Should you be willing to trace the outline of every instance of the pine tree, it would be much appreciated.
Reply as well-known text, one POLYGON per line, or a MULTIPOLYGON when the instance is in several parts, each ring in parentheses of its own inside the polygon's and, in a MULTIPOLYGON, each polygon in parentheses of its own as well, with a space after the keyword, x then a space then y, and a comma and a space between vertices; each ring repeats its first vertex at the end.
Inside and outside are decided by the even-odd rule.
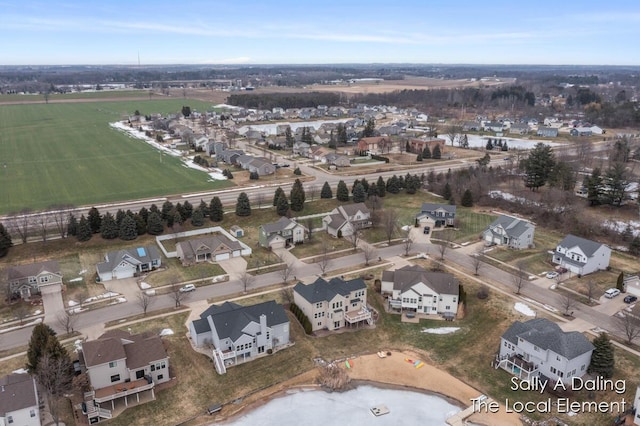
POLYGON ((406 193, 411 195, 415 194, 420 187, 421 186, 421 182, 420 178, 416 175, 408 175, 405 179, 405 187, 406 193))
POLYGON ((216 196, 212 198, 209 206, 209 210, 210 220, 214 222, 218 222, 222 221, 224 217, 224 213, 223 206, 219 197, 216 196))
POLYGON ((191 222, 193 226, 198 227, 203 226, 204 222, 204 215, 201 209, 197 208, 193 213, 191 218, 191 222))
POLYGON ((302 175, 302 173, 299 167, 296 167, 293 172, 293 174, 298 176, 302 175))
POLYGON ((449 182, 446 182, 443 191, 443 199, 448 200, 450 200, 452 197, 452 191, 449 182))
POLYGON ((79 221, 77 230, 76 237, 79 241, 86 241, 90 240, 92 235, 92 231, 90 226, 88 220, 82 215, 79 221))
POLYGON ((295 141, 293 137, 292 132, 290 126, 287 126, 286 130, 285 131, 285 136, 286 146, 292 148, 295 141))
POLYGON ((277 201, 277 207, 276 205, 277 213, 280 216, 287 216, 290 208, 289 203, 285 194, 283 192, 277 201))
POLYGON ((241 192, 238 197, 237 200, 235 212, 237 216, 251 216, 251 208, 249 198, 245 192, 241 192))
POLYGON ((274 195, 273 202, 273 206, 277 206, 278 202, 278 200, 281 196, 285 194, 283 189, 280 187, 278 187, 275 192, 274 195))
POLYGON ((378 197, 378 191, 376 183, 371 183, 369 186, 367 193, 367 197, 369 198, 374 197, 378 197))
POLYGON ((346 183, 342 180, 341 179, 338 183, 336 195, 336 199, 339 201, 344 202, 348 202, 349 200, 349 192, 346 183))
POLYGON ((505 152, 509 149, 506 141, 502 144, 501 151, 505 152))
POLYGON ((624 273, 622 272, 621 271, 617 278, 616 287, 620 292, 624 292, 624 273))
POLYGON ((147 222, 147 232, 151 235, 159 235, 163 233, 164 227, 160 214, 156 212, 150 212, 147 222))
POLYGON ((602 332, 599 336, 594 339, 592 343, 594 347, 590 364, 587 372, 596 374, 607 379, 613 376, 615 362, 613 346, 606 333, 602 332))
POLYGON ((362 134, 363 137, 370 137, 374 136, 375 132, 375 121, 373 117, 372 117, 368 119, 362 134))
POLYGON ((138 214, 144 221, 146 225, 146 223, 148 219, 149 211, 146 207, 142 207, 139 211, 138 214))
POLYGON ((138 213, 137 213, 135 214, 134 214, 133 218, 136 224, 136 228, 138 236, 143 235, 147 232, 147 224, 143 217, 138 213))
POLYGON ((393 175, 392 177, 387 180, 386 187, 386 191, 392 194, 397 194, 399 193, 401 188, 399 180, 397 176, 393 175))
POLYGON ((421 162, 423 161, 422 154, 420 153, 418 154, 417 155, 416 160, 417 162, 421 162))
POLYGON ((78 226, 78 222, 76 218, 73 214, 70 213, 69 216, 67 226, 67 234, 71 236, 76 236, 77 234, 78 226))
POLYGON ((115 218, 116 226, 119 227, 123 220, 126 214, 125 213, 122 209, 119 209, 116 213, 116 214, 115 218))
POLYGON ((489 138, 487 141, 485 148, 487 150, 493 150, 493 144, 492 139, 489 138))
POLYGON ((528 159, 524 160, 525 174, 525 186, 529 188, 533 191, 538 189, 546 184, 555 165, 555 161, 553 153, 550 146, 543 143, 538 143, 529 153, 528 159))
POLYGON ((600 168, 595 167, 593 170, 591 176, 587 180, 587 199, 592 207, 601 204, 603 197, 603 179, 600 168))
POLYGON ((423 150, 422 153, 422 158, 425 159, 430 159, 432 158, 432 154, 430 149, 428 145, 426 145, 423 150))
POLYGON ((366 193, 362 184, 358 182, 354 189, 353 194, 353 202, 356 203, 361 203, 365 201, 366 197, 366 193))
POLYGON ((137 227, 134 219, 130 215, 125 215, 119 228, 119 235, 120 239, 128 241, 136 239, 138 235, 137 231, 137 227))
POLYGON ((333 198, 333 195, 332 190, 329 184, 325 181, 321 190, 321 194, 320 195, 321 199, 329 199, 333 198))
POLYGON ((385 197, 386 193, 386 185, 384 180, 381 175, 378 179, 376 185, 379 197, 385 197))
POLYGON ((193 206, 188 200, 184 202, 183 207, 182 205, 183 211, 180 213, 184 216, 182 218, 186 220, 191 218, 194 210, 193 206))
POLYGON ((290 200, 291 210, 298 212, 302 211, 304 208, 304 203, 306 199, 305 191, 301 182, 299 179, 296 179, 292 187, 290 194, 290 200))
POLYGON ((1 222, 0 225, 0 258, 6 256, 12 244, 11 236, 10 235, 1 222))
POLYGON ((405 144, 405 152, 409 153, 410 151, 411 153, 411 146, 409 141, 407 140, 405 144))
MULTIPOLYGON (((39 323, 33 328, 31 337, 29 343, 27 354, 27 364, 26 366, 29 373, 34 374, 42 357, 47 351, 47 347, 51 346, 49 342, 53 337, 57 340, 55 331, 49 326, 43 323, 39 323)), ((51 349, 55 350, 52 346, 51 349)))
POLYGON ((161 216, 162 220, 166 222, 168 221, 174 207, 172 203, 168 200, 163 203, 161 211, 161 216))
POLYGON ((181 213, 177 209, 173 211, 172 222, 171 227, 178 225, 182 225, 184 223, 184 219, 181 213))
POLYGON ((119 234, 119 230, 116 221, 111 213, 107 212, 102 218, 101 227, 100 231, 102 238, 109 240, 110 239, 115 239, 119 234))
POLYGON ((368 194, 369 188, 369 184, 365 177, 360 182, 362 185, 365 192, 366 193, 368 194))
MULTIPOLYGON (((149 209, 149 213, 156 212, 162 219, 161 212, 158 208, 156 204, 152 204, 149 209)), ((148 221, 148 218, 147 219, 148 221)))
POLYGON ((461 205, 465 207, 472 207, 473 205, 473 197, 471 192, 468 188, 463 194, 461 201, 461 205))
POLYGON ((92 233, 97 233, 100 231, 101 221, 101 216, 97 208, 93 207, 89 210, 87 218, 92 233))
POLYGON ((640 255, 640 237, 634 237, 629 244, 629 253, 635 256, 636 256, 640 255))
POLYGON ((209 208, 207 204, 202 199, 198 207, 201 211, 202 212, 204 217, 208 217, 209 215, 209 208))
POLYGON ((433 150, 431 158, 434 159, 441 159, 441 149, 439 144, 436 144, 433 150))
POLYGON ((351 193, 352 195, 354 191, 356 186, 357 185, 361 182, 360 181, 359 179, 355 179, 351 189, 351 193))

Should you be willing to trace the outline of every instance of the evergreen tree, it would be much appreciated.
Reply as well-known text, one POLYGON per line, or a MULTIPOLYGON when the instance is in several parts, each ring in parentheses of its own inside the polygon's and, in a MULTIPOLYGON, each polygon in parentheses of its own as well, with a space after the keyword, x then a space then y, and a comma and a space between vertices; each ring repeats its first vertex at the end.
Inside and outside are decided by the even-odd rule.
POLYGON ((101 227, 100 231, 102 238, 109 240, 110 239, 115 239, 119 234, 119 229, 115 219, 111 213, 107 212, 102 218, 101 227))
POLYGON ((603 196, 603 179, 600 168, 595 167, 593 170, 591 175, 587 181, 587 199, 592 207, 601 204, 603 196))
POLYGON ((306 143, 308 144, 312 144, 313 142, 313 137, 311 133, 311 131, 309 127, 304 127, 303 129, 303 133, 301 139, 301 141, 306 143))
POLYGON ((97 233, 100 231, 101 221, 101 216, 97 208, 93 207, 89 210, 87 218, 92 233, 97 233))
POLYGON ((135 214, 134 214, 133 218, 136 224, 136 228, 138 236, 143 235, 147 232, 147 224, 143 217, 138 213, 137 213, 135 214))
POLYGON ((432 155, 431 151, 428 145, 426 145, 422 151, 422 158, 425 159, 431 159, 432 155))
POLYGON ((360 181, 359 179, 355 179, 351 189, 351 193, 352 195, 354 191, 356 186, 357 185, 361 182, 360 181))
POLYGON ((138 214, 144 221, 146 225, 146 223, 148 219, 149 211, 146 207, 142 207, 139 211, 138 214))
POLYGON ((220 199, 216 196, 212 198, 209 206, 209 210, 210 220, 214 222, 218 222, 222 221, 224 217, 224 213, 223 206, 220 199))
POLYGON ((465 207, 472 207, 473 205, 473 197, 471 192, 468 188, 463 194, 461 201, 461 205, 465 207))
POLYGON ((168 214, 166 221, 165 222, 167 227, 172 228, 174 225, 175 215, 177 212, 174 207, 174 209, 168 214))
POLYGON ((92 232, 91 228, 87 219, 82 215, 79 221, 77 230, 76 237, 79 241, 88 241, 90 238, 91 240, 92 232))
POLYGON ((241 192, 238 197, 237 200, 235 212, 237 216, 251 216, 251 208, 249 198, 245 192, 241 192))
POLYGON ((624 292, 625 291, 624 286, 624 273, 622 272, 621 271, 617 278, 616 287, 620 292, 624 292))
POLYGON ((277 206, 279 198, 283 195, 285 195, 284 190, 280 187, 278 187, 275 192, 274 195, 273 202, 273 206, 277 206))
POLYGON ((554 156, 550 146, 543 143, 538 143, 529 153, 528 159, 524 160, 525 174, 525 186, 532 190, 536 190, 545 185, 555 165, 554 156))
POLYGON ((296 167, 294 170, 293 174, 298 176, 302 175, 302 173, 299 167, 296 167))
POLYGON ((328 143, 328 147, 331 149, 336 149, 337 145, 336 137, 335 137, 333 129, 332 129, 330 133, 330 138, 328 143))
POLYGON ((588 368, 588 373, 594 373, 606 379, 612 378, 613 374, 615 362, 613 346, 606 333, 602 332, 599 336, 594 339, 592 343, 594 347, 590 364, 588 368))
POLYGON ((125 215, 119 228, 119 235, 120 239, 128 241, 136 239, 138 235, 137 230, 137 226, 135 221, 130 215, 125 215))
POLYGON ((63 353, 64 349, 57 339, 55 331, 50 326, 43 323, 38 323, 33 329, 28 348, 27 355, 27 362, 26 367, 30 374, 35 374, 40 361, 45 354, 49 354, 53 356, 58 356, 63 353))
POLYGON ((292 187, 290 194, 290 200, 291 210, 298 212, 302 211, 304 208, 304 203, 306 199, 305 191, 301 182, 299 179, 296 179, 292 187))
POLYGON ((400 184, 399 179, 396 175, 393 175, 392 177, 387 180, 386 187, 386 191, 392 194, 397 194, 399 193, 401 188, 400 184))
POLYGON ((406 193, 412 195, 416 193, 419 188, 421 184, 420 178, 416 175, 409 175, 404 179, 406 193))
POLYGON ((115 221, 118 228, 121 224, 126 214, 125 213, 122 209, 120 209, 116 212, 115 221))
POLYGON ((468 138, 467 134, 464 134, 462 138, 461 138, 459 143, 461 148, 468 148, 469 146, 468 138))
MULTIPOLYGON (((157 213, 162 219, 161 212, 158 208, 156 204, 155 203, 150 206, 149 211, 150 213, 154 212, 157 213)), ((148 216, 147 219, 148 221, 148 216)))
POLYGON ((278 199, 276 208, 278 216, 287 216, 290 208, 289 203, 285 194, 283 192, 278 199))
POLYGON ((209 215, 209 208, 207 204, 207 203, 202 200, 201 201, 198 207, 201 211, 204 217, 208 217, 209 215))
POLYGON ((285 136, 286 146, 290 148, 293 147, 294 142, 295 142, 290 126, 287 126, 285 132, 285 136))
POLYGON ((175 208, 173 214, 172 218, 172 222, 171 227, 173 227, 177 225, 181 225, 184 223, 184 219, 181 213, 176 209, 175 208))
POLYGON ((502 144, 501 151, 505 152, 508 151, 508 146, 506 141, 502 144))
POLYGON ((366 197, 366 193, 361 183, 357 183, 353 191, 353 202, 356 203, 361 203, 365 201, 366 197))
POLYGON ((405 144, 405 152, 409 153, 410 151, 411 153, 411 146, 409 141, 407 140, 405 144))
POLYGON ((369 188, 369 184, 365 177, 360 182, 362 185, 365 192, 366 193, 368 194, 369 188))
POLYGON ((0 223, 0 258, 6 256, 8 252, 10 247, 13 245, 12 242, 10 234, 9 234, 2 223, 0 223))
POLYGON ((67 234, 71 236, 77 236, 78 222, 75 216, 71 213, 69 215, 67 226, 67 234))
POLYGON ((446 182, 443 191, 443 198, 446 200, 450 200, 452 197, 452 191, 449 182, 446 182))
POLYGON ((164 230, 164 226, 160 214, 156 212, 150 212, 147 222, 147 232, 151 235, 158 235, 162 234, 164 230))
POLYGON ((178 202, 175 206, 173 215, 174 214, 175 216, 175 212, 177 212, 179 213, 182 220, 185 220, 186 212, 185 214, 184 205, 183 207, 182 203, 178 202))
POLYGON ((485 148, 487 150, 493 150, 494 145, 493 144, 492 140, 489 138, 487 141, 485 148))
POLYGON ((363 137, 373 137, 375 134, 375 121, 373 117, 372 117, 368 119, 362 134, 363 137))
POLYGON ((336 195, 336 199, 339 201, 344 202, 348 202, 349 200, 349 192, 346 183, 342 180, 341 179, 338 183, 336 195))
POLYGON ((197 208, 193 213, 191 219, 192 226, 199 227, 203 226, 204 222, 204 215, 201 209, 197 208))
POLYGON ((194 210, 193 206, 189 201, 185 201, 182 206, 183 210, 181 213, 183 215, 183 219, 187 220, 191 218, 194 210))
POLYGON ((439 144, 436 144, 433 150, 431 158, 434 159, 441 159, 441 149, 439 144))
POLYGON ((169 219, 170 215, 172 215, 172 212, 174 208, 173 204, 168 200, 163 203, 161 211, 161 217, 163 221, 167 222, 169 219))
POLYGON ((418 154, 417 155, 416 160, 417 162, 421 162, 423 161, 422 154, 420 153, 418 154))
POLYGON ((320 197, 323 199, 329 199, 333 198, 332 190, 330 186, 327 181, 325 181, 321 190, 321 192, 320 197))
POLYGON ((378 191, 376 183, 371 183, 367 192, 367 198, 376 197, 378 197, 378 191))
POLYGON ((384 179, 383 180, 382 176, 379 176, 377 181, 376 184, 377 189, 379 198, 380 197, 385 197, 386 193, 386 185, 384 179))
POLYGON ((629 253, 635 256, 636 256, 640 255, 640 237, 634 237, 629 244, 629 253))

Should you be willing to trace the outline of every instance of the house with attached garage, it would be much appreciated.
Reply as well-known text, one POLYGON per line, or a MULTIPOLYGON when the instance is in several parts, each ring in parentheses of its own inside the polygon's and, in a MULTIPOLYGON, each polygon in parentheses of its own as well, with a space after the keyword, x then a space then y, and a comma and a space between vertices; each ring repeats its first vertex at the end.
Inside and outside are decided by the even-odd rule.
POLYGON ((110 252, 105 257, 105 261, 101 263, 97 264, 97 268, 98 277, 101 282, 109 281, 113 279, 117 279, 130 278, 145 273, 149 272, 161 266, 161 256, 156 246, 148 246, 146 247, 140 247, 133 249, 126 249, 110 252))
POLYGON ((90 424, 113 417, 113 412, 117 407, 121 409, 140 403, 141 397, 144 402, 155 399, 155 386, 170 380, 169 367, 169 359, 162 340, 158 335, 149 333, 133 334, 120 330, 112 330, 105 333, 95 340, 82 342, 79 354, 81 370, 87 373, 91 390, 85 393, 84 407, 90 424))
POLYGON ((63 276, 57 261, 47 261, 15 266, 8 268, 7 279, 11 295, 23 299, 27 299, 35 294, 40 294, 42 289, 47 286, 54 287, 61 287, 63 276))
POLYGON ((367 305, 367 287, 364 281, 360 278, 346 281, 339 278, 334 278, 329 281, 319 278, 314 282, 308 285, 300 282, 293 288, 294 302, 311 322, 313 331, 324 329, 329 330, 336 330, 348 326, 356 326, 362 323, 373 324, 372 312, 367 305))
POLYGON ((429 203, 423 203, 420 212, 415 216, 419 224, 427 224, 431 221, 435 227, 446 226, 454 226, 456 214, 456 205, 429 203))
POLYGON ((371 215, 369 210, 364 203, 352 203, 354 204, 343 205, 334 209, 326 216, 322 218, 323 224, 329 234, 335 237, 341 236, 346 237, 352 235, 356 231, 372 227, 371 215))
POLYGON ((566 268, 575 274, 584 275, 601 270, 606 270, 609 266, 611 251, 609 246, 590 240, 571 235, 567 235, 557 246, 552 257, 552 262, 566 268))
POLYGON ((381 280, 381 291, 383 295, 388 295, 389 304, 391 308, 403 311, 412 311, 418 313, 436 315, 442 315, 450 319, 454 318, 457 313, 459 298, 459 281, 450 273, 431 272, 419 266, 415 265, 401 268, 394 271, 384 271, 381 280))
POLYGON ((494 363, 495 368, 502 368, 523 380, 529 381, 536 377, 544 381, 549 379, 554 383, 560 380, 566 384, 571 383, 573 377, 581 377, 586 374, 594 347, 591 343, 582 333, 575 331, 565 332, 555 323, 543 318, 537 318, 524 322, 516 321, 505 331, 501 338, 500 347, 494 363))
POLYGON ((243 246, 237 241, 232 240, 221 234, 213 235, 181 241, 176 244, 176 251, 178 257, 184 266, 209 261, 218 261, 227 260, 234 257, 242 256, 243 246))
POLYGON ((533 243, 535 230, 535 226, 529 221, 505 215, 501 215, 486 228, 482 235, 486 245, 501 245, 516 249, 524 249, 533 247, 533 243))
POLYGON ((293 220, 286 217, 281 217, 277 222, 260 225, 259 230, 259 242, 260 246, 273 249, 285 247, 292 244, 303 243, 308 233, 307 228, 293 220))
POLYGON ((213 347, 212 354, 216 370, 220 374, 225 374, 227 366, 252 360, 258 357, 266 355, 290 345, 290 326, 288 318, 282 306, 273 300, 254 305, 244 306, 230 302, 226 302, 221 305, 212 305, 201 314, 199 319, 192 321, 189 326, 190 337, 194 345, 200 348, 209 345, 213 347))
POLYGON ((14 374, 16 373, 0 378, 0 425, 41 426, 38 393, 35 380, 30 374, 14 374))
POLYGON ((537 133, 536 134, 537 136, 546 137, 558 137, 558 135, 559 131, 557 127, 538 127, 537 133))

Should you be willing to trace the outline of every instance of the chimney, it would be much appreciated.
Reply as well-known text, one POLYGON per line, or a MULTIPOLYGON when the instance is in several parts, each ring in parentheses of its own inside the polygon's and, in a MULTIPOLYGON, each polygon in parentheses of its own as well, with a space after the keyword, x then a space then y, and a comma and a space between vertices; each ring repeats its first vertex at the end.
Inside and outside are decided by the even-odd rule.
POLYGON ((267 318, 265 314, 261 314, 260 317, 260 330, 262 334, 266 335, 267 325, 267 318))

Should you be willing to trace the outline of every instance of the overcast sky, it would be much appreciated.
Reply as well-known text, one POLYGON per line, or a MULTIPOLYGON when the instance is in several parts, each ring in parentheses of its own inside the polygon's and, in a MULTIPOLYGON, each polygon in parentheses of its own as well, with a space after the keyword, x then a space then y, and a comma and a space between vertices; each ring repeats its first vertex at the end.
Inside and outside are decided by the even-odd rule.
POLYGON ((640 65, 640 4, 639 0, 579 1, 571 2, 542 0, 526 2, 517 1, 419 0, 330 0, 190 1, 172 0, 36 1, 0 0, 0 64, 137 64, 139 55, 141 64, 212 64, 409 63, 640 65))

